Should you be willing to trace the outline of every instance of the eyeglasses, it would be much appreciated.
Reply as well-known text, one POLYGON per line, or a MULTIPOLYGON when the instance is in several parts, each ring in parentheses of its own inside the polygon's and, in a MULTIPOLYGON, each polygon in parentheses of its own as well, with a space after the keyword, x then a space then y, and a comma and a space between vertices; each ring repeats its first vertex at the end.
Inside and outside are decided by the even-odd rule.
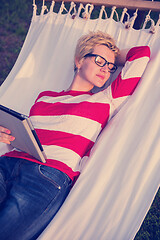
POLYGON ((85 58, 88 57, 95 57, 94 62, 95 60, 95 62, 98 66, 103 67, 107 64, 108 68, 110 73, 114 73, 117 69, 117 66, 113 63, 109 62, 104 58, 102 56, 95 54, 89 53, 84 56, 85 58))

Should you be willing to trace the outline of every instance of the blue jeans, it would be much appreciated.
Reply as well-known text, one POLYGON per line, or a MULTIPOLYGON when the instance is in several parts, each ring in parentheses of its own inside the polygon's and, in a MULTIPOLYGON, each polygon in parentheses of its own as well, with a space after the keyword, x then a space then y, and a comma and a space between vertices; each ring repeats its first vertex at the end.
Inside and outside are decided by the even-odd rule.
POLYGON ((67 196, 72 186, 72 180, 64 173, 56 169, 35 163, 22 159, 6 157, 0 157, 0 240, 27 240, 36 239, 52 219, 59 209, 67 196))

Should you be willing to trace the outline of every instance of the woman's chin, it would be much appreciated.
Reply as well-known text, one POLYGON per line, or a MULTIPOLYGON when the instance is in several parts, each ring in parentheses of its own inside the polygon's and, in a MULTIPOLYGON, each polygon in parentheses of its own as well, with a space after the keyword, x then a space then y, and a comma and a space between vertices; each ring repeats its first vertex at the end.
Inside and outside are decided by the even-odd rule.
POLYGON ((102 83, 98 83, 94 86, 96 87, 101 88, 103 87, 105 83, 104 82, 102 83))

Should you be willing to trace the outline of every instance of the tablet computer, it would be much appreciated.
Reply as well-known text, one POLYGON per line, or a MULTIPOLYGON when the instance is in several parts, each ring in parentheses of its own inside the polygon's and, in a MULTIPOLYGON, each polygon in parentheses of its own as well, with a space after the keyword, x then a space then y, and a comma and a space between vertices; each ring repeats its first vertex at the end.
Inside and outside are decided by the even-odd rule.
POLYGON ((44 152, 43 148, 36 133, 29 117, 23 114, 17 112, 13 110, 2 105, 0 105, 0 126, 2 126, 10 130, 11 131, 11 135, 15 137, 15 140, 10 143, 13 147, 18 149, 31 155, 37 159, 38 160, 44 163, 46 162, 46 156, 44 152))

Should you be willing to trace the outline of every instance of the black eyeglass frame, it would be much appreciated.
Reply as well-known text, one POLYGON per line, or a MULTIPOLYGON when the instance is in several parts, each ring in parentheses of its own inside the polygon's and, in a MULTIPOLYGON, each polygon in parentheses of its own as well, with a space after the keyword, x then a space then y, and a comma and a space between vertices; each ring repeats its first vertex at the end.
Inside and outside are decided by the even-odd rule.
POLYGON ((84 58, 89 57, 95 57, 95 60, 94 60, 96 64, 100 67, 104 67, 107 63, 108 67, 110 73, 114 73, 117 69, 118 67, 113 63, 109 62, 103 57, 97 54, 96 54, 89 53, 85 55, 84 58), (103 59, 105 61, 103 65, 99 64, 96 60, 98 56, 99 57, 103 59), (114 68, 113 71, 109 66, 110 63, 114 68))

